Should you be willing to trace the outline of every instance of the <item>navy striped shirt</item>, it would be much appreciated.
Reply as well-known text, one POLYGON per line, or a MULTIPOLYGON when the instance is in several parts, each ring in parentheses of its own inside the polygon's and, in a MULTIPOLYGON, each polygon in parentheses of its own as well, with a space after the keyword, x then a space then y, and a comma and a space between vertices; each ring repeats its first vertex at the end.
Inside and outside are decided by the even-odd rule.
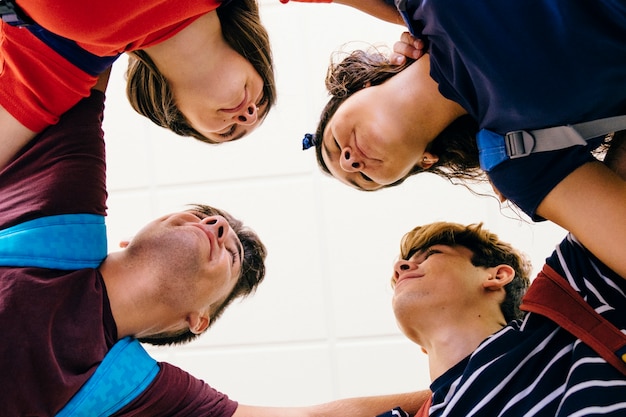
MULTIPOLYGON (((510 417, 533 416, 626 416, 626 378, 590 348, 551 321, 536 314, 528 313, 523 320, 514 321, 488 338, 469 356, 432 382, 433 401, 430 416, 505 416, 510 417)), ((610 270, 586 250, 572 235, 568 235, 546 262, 569 282, 595 310, 624 332, 626 328, 626 281, 610 270)))

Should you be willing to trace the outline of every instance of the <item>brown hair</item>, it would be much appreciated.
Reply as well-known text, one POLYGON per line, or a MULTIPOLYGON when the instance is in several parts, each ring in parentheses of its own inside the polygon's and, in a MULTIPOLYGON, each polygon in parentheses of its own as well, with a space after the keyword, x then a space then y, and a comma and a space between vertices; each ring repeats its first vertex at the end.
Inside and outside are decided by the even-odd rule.
POLYGON ((474 266, 488 268, 504 264, 512 267, 515 271, 515 277, 505 288, 506 296, 500 307, 506 321, 521 318, 523 314, 519 308, 522 298, 530 284, 529 276, 532 270, 530 262, 526 255, 515 249, 508 243, 501 241, 497 235, 483 228, 482 223, 472 224, 467 226, 455 223, 443 222, 435 222, 430 224, 419 226, 404 235, 401 241, 400 250, 400 257, 405 260, 409 259, 416 253, 424 250, 435 245, 460 246, 467 248, 473 253, 471 261, 474 266))
MULTIPOLYGON (((168 82, 145 51, 139 50, 129 53, 129 61, 127 71, 127 96, 133 109, 159 126, 169 129, 180 136, 190 136, 207 143, 216 144, 216 142, 204 136, 191 126, 176 105, 173 94, 168 82)), ((256 0, 237 0, 227 2, 216 9, 220 20, 222 33, 226 42, 238 53, 248 60, 263 79, 263 97, 268 102, 265 115, 276 102, 276 89, 274 77, 273 61, 268 32, 261 23, 258 7, 256 0)))
MULTIPOLYGON (((238 237, 243 247, 243 256, 240 276, 235 286, 229 295, 218 303, 211 306, 210 317, 211 315, 210 326, 215 322, 235 299, 245 297, 253 293, 265 277, 265 266, 264 262, 267 255, 267 249, 256 233, 242 222, 225 211, 206 205, 193 205, 192 211, 201 213, 207 216, 219 215, 225 218, 238 237)), ((155 345, 183 344, 194 339, 198 336, 187 329, 182 332, 174 334, 159 334, 138 339, 139 341, 155 345)))
MULTIPOLYGON (((332 176, 323 159, 321 143, 326 126, 341 104, 353 94, 369 85, 379 85, 403 70, 415 61, 407 60, 406 64, 400 66, 391 64, 388 56, 374 47, 369 50, 354 50, 337 63, 337 56, 345 54, 340 52, 333 54, 326 76, 325 84, 331 98, 322 111, 315 135, 316 158, 321 170, 327 174, 332 176)), ((478 128, 476 121, 467 114, 458 118, 443 130, 429 145, 428 151, 437 156, 439 160, 428 170, 450 180, 456 179, 463 180, 482 180, 486 178, 479 165, 477 144, 475 138, 478 128)), ((408 177, 423 171, 422 167, 416 166, 407 176, 382 188, 399 185, 408 177)))

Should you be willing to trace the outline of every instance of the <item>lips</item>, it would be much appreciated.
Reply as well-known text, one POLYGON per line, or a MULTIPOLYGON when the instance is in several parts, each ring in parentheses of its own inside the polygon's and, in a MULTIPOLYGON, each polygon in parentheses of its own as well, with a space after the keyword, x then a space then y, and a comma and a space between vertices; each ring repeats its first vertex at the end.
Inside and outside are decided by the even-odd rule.
POLYGON ((223 112, 230 113, 235 113, 240 112, 243 108, 247 106, 248 102, 248 94, 247 90, 244 90, 244 97, 242 101, 237 106, 232 108, 222 109, 223 112))
POLYGON ((209 255, 209 260, 211 259, 214 252, 214 250, 212 249, 219 247, 216 236, 214 234, 210 228, 202 225, 203 224, 196 224, 196 228, 197 226, 204 234, 207 238, 211 249, 209 255))
POLYGON ((400 283, 411 279, 419 279, 423 277, 423 274, 407 273, 408 274, 403 274, 396 280, 395 287, 397 288, 400 283))

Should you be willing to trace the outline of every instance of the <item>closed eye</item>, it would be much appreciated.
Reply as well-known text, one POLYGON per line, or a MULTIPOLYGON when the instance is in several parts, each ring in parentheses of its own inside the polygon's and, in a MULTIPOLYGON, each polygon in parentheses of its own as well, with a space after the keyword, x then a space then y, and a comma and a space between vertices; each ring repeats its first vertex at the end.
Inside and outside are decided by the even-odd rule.
POLYGON ((268 98, 267 97, 264 93, 258 103, 256 103, 256 106, 259 108, 264 104, 268 102, 268 98))
POLYGON ((442 251, 428 247, 430 248, 416 250, 416 249, 410 251, 404 259, 408 261, 412 261, 417 262, 419 265, 433 255, 443 253, 442 251))
POLYGON ((361 171, 360 173, 361 177, 366 181, 369 182, 373 182, 373 180, 369 177, 363 173, 361 171))
POLYGON ((233 135, 236 129, 237 125, 235 124, 234 124, 224 133, 218 133, 219 136, 223 138, 228 138, 233 135))
POLYGON ((227 250, 230 254, 232 262, 232 266, 234 266, 239 258, 239 253, 236 251, 228 247, 226 247, 227 250))
POLYGON ((429 248, 424 254, 424 259, 428 259, 431 256, 435 254, 438 254, 443 253, 439 250, 433 249, 434 248, 429 248))

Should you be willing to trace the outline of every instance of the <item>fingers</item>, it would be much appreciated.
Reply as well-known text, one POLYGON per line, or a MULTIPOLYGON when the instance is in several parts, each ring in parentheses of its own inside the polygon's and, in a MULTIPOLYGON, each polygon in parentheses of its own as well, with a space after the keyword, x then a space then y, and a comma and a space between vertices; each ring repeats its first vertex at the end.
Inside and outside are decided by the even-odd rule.
POLYGON ((404 32, 401 36, 400 41, 396 42, 393 47, 393 52, 390 57, 392 63, 397 65, 402 64, 406 61, 406 57, 413 59, 419 59, 425 52, 425 43, 420 39, 416 39, 408 32, 404 32))

